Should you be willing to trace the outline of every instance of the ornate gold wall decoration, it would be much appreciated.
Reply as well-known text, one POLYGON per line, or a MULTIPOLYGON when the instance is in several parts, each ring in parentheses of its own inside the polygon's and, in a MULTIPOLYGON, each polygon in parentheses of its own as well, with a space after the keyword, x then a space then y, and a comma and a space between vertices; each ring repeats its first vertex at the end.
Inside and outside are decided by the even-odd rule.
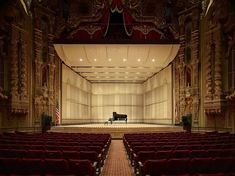
POLYGON ((199 37, 200 35, 199 30, 200 8, 200 3, 196 3, 191 6, 190 11, 188 10, 183 11, 180 15, 179 20, 180 30, 179 28, 180 34, 179 39, 181 46, 179 51, 178 56, 175 60, 175 73, 176 71, 175 80, 175 101, 177 106, 177 113, 179 117, 177 117, 178 121, 175 121, 176 124, 180 123, 181 119, 179 118, 189 113, 193 114, 192 115, 193 121, 193 126, 197 126, 199 122, 199 113, 200 97, 199 82, 200 84, 199 75, 199 64, 200 66, 199 57, 199 50, 200 52, 199 43, 199 37))
POLYGON ((34 36, 34 48, 33 50, 35 54, 34 63, 34 71, 35 69, 34 80, 34 126, 40 126, 41 122, 42 114, 45 113, 50 116, 54 117, 55 111, 55 84, 54 80, 56 75, 55 74, 56 65, 55 64, 55 57, 53 44, 54 36, 53 34, 54 30, 53 26, 54 22, 54 13, 48 8, 41 6, 41 4, 35 3, 34 6, 34 11, 33 15, 36 21, 33 32, 34 36))

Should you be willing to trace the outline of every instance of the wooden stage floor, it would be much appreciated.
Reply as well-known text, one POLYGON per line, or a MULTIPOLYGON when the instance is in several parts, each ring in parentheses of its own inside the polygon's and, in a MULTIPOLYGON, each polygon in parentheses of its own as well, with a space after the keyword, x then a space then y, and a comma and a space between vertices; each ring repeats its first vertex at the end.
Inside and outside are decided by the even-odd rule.
POLYGON ((117 138, 119 139, 123 137, 123 134, 128 133, 144 133, 163 132, 176 132, 183 131, 183 130, 182 126, 168 125, 148 124, 124 124, 126 123, 120 124, 112 124, 108 123, 110 124, 93 124, 73 125, 67 125, 53 126, 50 131, 55 132, 61 132, 80 133, 110 133, 113 139, 117 138))

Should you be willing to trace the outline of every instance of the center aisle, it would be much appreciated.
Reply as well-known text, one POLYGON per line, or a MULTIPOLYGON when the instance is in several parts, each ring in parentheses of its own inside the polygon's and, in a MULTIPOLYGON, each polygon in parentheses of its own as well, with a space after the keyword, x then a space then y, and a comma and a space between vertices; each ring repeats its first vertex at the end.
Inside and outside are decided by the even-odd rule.
POLYGON ((124 145, 122 140, 112 140, 109 151, 108 156, 108 157, 106 160, 104 167, 102 171, 101 176, 132 176, 134 175, 132 169, 130 165, 126 154, 124 145))

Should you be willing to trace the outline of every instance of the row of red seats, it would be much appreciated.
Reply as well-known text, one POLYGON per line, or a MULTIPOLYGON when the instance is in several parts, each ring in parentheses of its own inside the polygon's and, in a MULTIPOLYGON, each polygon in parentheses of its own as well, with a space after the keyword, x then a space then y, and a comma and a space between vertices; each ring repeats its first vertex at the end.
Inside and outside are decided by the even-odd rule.
POLYGON ((157 132, 151 133, 138 133, 132 134, 134 133, 126 134, 125 135, 126 137, 131 138, 146 136, 159 137, 164 137, 168 138, 171 137, 178 138, 182 138, 182 136, 199 137, 212 137, 217 136, 215 137, 224 136, 235 136, 235 134, 230 134, 230 132, 225 132, 211 131, 207 131, 203 133, 193 133, 183 132, 179 131, 181 132, 161 132, 155 133, 157 132))
POLYGON ((151 157, 152 158, 160 158, 158 159, 165 158, 179 158, 188 157, 192 158, 201 157, 228 157, 230 156, 235 157, 235 148, 231 148, 233 149, 225 149, 227 150, 220 149, 202 150, 161 150, 157 151, 147 150, 139 150, 139 151, 134 153, 134 157, 136 156, 140 157, 141 154, 145 154, 147 159, 148 159, 147 156, 151 157))
POLYGON ((152 141, 145 142, 141 141, 143 142, 137 141, 139 142, 127 141, 126 139, 122 139, 124 140, 125 147, 133 148, 135 146, 144 146, 142 145, 149 146, 155 146, 163 149, 164 148, 178 148, 185 149, 189 148, 196 149, 215 148, 227 148, 234 147, 235 145, 235 141, 215 141, 211 142, 209 139, 207 142, 205 142, 199 140, 195 142, 189 143, 191 142, 184 143, 186 142, 181 142, 179 141, 175 143, 173 142, 152 141))
MULTIPOLYGON (((98 147, 100 147, 106 151, 107 151, 109 146, 111 142, 111 138, 110 134, 107 135, 103 134, 97 135, 99 134, 95 134, 92 136, 94 136, 96 140, 90 141, 84 141, 80 142, 76 141, 70 142, 58 142, 57 138, 52 141, 51 140, 51 139, 48 141, 44 139, 43 141, 40 141, 40 139, 31 140, 29 141, 24 139, 24 137, 33 135, 31 134, 27 134, 23 133, 23 134, 18 135, 18 137, 21 136, 22 138, 21 140, 17 141, 13 139, 11 139, 11 136, 15 136, 11 134, 9 139, 5 140, 6 139, 1 140, 0 138, 0 149, 5 149, 3 148, 10 149, 26 149, 24 148, 31 149, 51 150, 62 150, 60 151, 67 150, 78 150, 76 151, 85 150, 90 150, 92 147, 96 152, 98 147), (101 140, 97 140, 98 135, 99 136, 105 136, 105 139, 101 140)), ((50 133, 45 136, 53 135, 54 137, 55 135, 54 133, 50 133)), ((67 132, 68 136, 74 136, 71 134, 77 135, 73 133, 72 134, 68 133, 67 132)), ((89 138, 93 135, 88 134, 89 138)), ((60 133, 56 134, 57 137, 60 133)), ((62 135, 65 136, 65 134, 62 135)))
POLYGON ((69 133, 60 135, 60 133, 52 133, 40 135, 39 134, 16 133, 12 134, 4 134, 0 136, 0 157, 12 159, 16 158, 20 161, 26 159, 39 159, 43 160, 52 159, 65 160, 67 161, 71 159, 80 160, 86 159, 93 163, 93 166, 96 174, 100 174, 101 167, 103 166, 105 158, 106 158, 109 146, 111 142, 111 138, 110 134, 78 134, 84 137, 83 138, 82 141, 76 141, 78 135, 74 133, 72 134, 69 133), (72 141, 67 137, 71 137, 74 141, 72 141), (36 140, 35 136, 40 137, 36 140), (63 137, 67 138, 65 141, 63 137), (85 140, 87 136, 87 141, 85 140), (59 141, 56 139, 60 139, 59 141), (93 139, 93 141, 90 140, 93 139))
POLYGON ((26 158, 22 159, 16 158, 0 158, 0 174, 3 175, 52 175, 56 175, 85 176, 94 176, 96 175, 95 170, 95 168, 89 160, 77 160, 71 159, 67 160, 63 159, 30 159, 26 158))
POLYGON ((212 139, 214 138, 206 139, 176 139, 167 139, 151 138, 148 139, 147 137, 145 138, 139 138, 137 137, 136 139, 132 139, 130 140, 126 138, 125 139, 126 141, 127 139, 129 143, 147 143, 145 144, 152 143, 156 143, 160 145, 163 144, 176 144, 174 145, 181 144, 198 144, 200 141, 203 144, 216 143, 220 143, 229 142, 234 143, 235 141, 235 137, 227 139, 226 138, 218 139, 212 139))
POLYGON ((180 149, 172 147, 173 148, 160 148, 156 146, 134 146, 130 151, 130 157, 131 157, 135 154, 136 154, 141 151, 152 151, 156 152, 163 151, 171 153, 174 152, 181 152, 188 153, 188 155, 189 155, 195 151, 197 151, 201 153, 204 153, 205 157, 207 155, 220 153, 224 155, 224 156, 233 155, 233 153, 235 157, 235 145, 234 147, 222 148, 215 148, 217 147, 211 148, 192 148, 188 148, 180 149))
POLYGON ((232 140, 234 141, 235 134, 224 133, 223 135, 208 135, 200 133, 189 133, 179 132, 177 133, 165 133, 167 134, 159 133, 152 133, 134 134, 125 134, 124 137, 126 139, 129 141, 143 142, 154 141, 161 141, 166 143, 167 142, 173 142, 177 143, 177 141, 184 142, 190 141, 191 142, 197 141, 198 140, 207 142, 206 141, 206 140, 215 141, 232 140), (178 135, 173 135, 176 134, 178 135))
POLYGON ((211 150, 209 151, 218 150, 223 150, 224 152, 229 151, 231 150, 229 149, 235 149, 235 145, 226 144, 222 145, 218 144, 212 145, 176 145, 165 145, 159 146, 155 144, 156 145, 132 145, 132 147, 129 145, 127 145, 126 150, 131 161, 131 158, 132 160, 134 154, 136 154, 140 151, 166 151, 183 150, 190 150, 188 151, 197 150, 211 150))
MULTIPOLYGON (((181 143, 181 141, 177 141, 177 143, 167 142, 167 144, 164 144, 164 141, 161 141, 161 139, 157 139, 155 142, 152 138, 153 141, 149 141, 147 142, 145 141, 146 139, 143 141, 140 140, 144 137, 142 136, 152 136, 155 134, 125 134, 123 138, 123 141, 126 148, 127 152, 129 156, 133 155, 135 149, 133 149, 138 147, 140 148, 144 148, 144 144, 150 150, 165 150, 184 149, 194 150, 205 149, 210 149, 225 148, 223 149, 230 148, 234 148, 235 146, 235 136, 232 135, 234 139, 234 143, 233 141, 224 141, 224 143, 223 143, 220 141, 215 141, 211 142, 210 140, 207 140, 208 143, 203 143, 203 142, 199 140, 194 143, 191 141, 187 141, 192 143, 184 144, 186 143, 181 143), (135 138, 135 140, 129 140, 128 137, 131 138, 134 136, 135 138), (140 138, 137 136, 140 135, 140 138)), ((186 135, 184 134, 186 133, 176 133, 177 135, 182 134, 182 136, 186 135)), ((193 134, 192 135, 192 136, 197 135, 197 133, 193 134)), ((156 133, 155 135, 157 136, 160 134, 156 133)), ((226 134, 227 136, 230 134, 226 134)))
POLYGON ((204 150, 211 149, 222 149, 235 148, 235 143, 230 143, 226 144, 212 144, 202 145, 198 144, 178 145, 167 145, 169 144, 164 145, 160 145, 160 146, 156 144, 147 145, 145 144, 136 144, 128 145, 128 148, 132 149, 134 151, 141 149, 150 150, 183 150, 201 150, 206 149, 204 150))
POLYGON ((60 144, 71 143, 71 144, 75 143, 86 143, 84 142, 91 143, 97 142, 104 143, 106 142, 110 139, 108 138, 102 138, 86 139, 82 139, 72 138, 64 140, 63 139, 51 138, 32 138, 16 137, 18 138, 13 137, 9 136, 11 137, 4 137, 0 138, 0 141, 4 141, 9 142, 13 141, 14 142, 23 143, 25 141, 31 143, 35 142, 38 143, 46 143, 44 142, 51 143, 56 144, 56 143, 60 144))
POLYGON ((198 158, 217 158, 217 157, 221 158, 234 157, 235 159, 235 148, 233 149, 228 149, 227 151, 221 150, 191 150, 193 151, 185 150, 165 151, 156 151, 158 152, 152 151, 140 151, 136 154, 133 156, 133 160, 131 160, 134 167, 135 172, 137 172, 140 165, 141 165, 147 161, 150 160, 169 159, 189 158, 193 159, 198 158))
POLYGON ((131 162, 134 167, 136 173, 140 172, 139 167, 149 160, 169 159, 190 158, 197 159, 195 158, 218 157, 225 158, 229 156, 235 157, 235 136, 228 133, 221 134, 215 133, 204 134, 176 132, 178 133, 172 133, 160 134, 156 133, 146 134, 125 134, 123 138, 124 143, 131 162), (226 141, 221 142, 223 137, 225 137, 226 141), (174 138, 175 135, 177 138, 177 142, 174 138), (182 138, 184 140, 178 140, 182 138), (146 140, 149 139, 149 141, 146 140))
POLYGON ((32 150, 14 149, 0 149, 0 155, 1 157, 14 158, 64 158, 69 159, 69 157, 76 159, 77 157, 77 159, 82 156, 86 157, 87 156, 92 155, 97 156, 93 158, 101 157, 101 153, 99 153, 93 150, 87 151, 72 151, 74 150, 68 151, 49 150, 32 150))
MULTIPOLYGON (((195 145, 200 144, 204 145, 213 144, 220 144, 235 143, 235 138, 227 140, 228 139, 213 140, 215 139, 206 139, 188 140, 175 140, 167 139, 169 140, 155 139, 149 139, 147 140, 146 138, 141 140, 140 138, 138 141, 138 138, 134 140, 128 140, 129 145, 133 145, 132 144, 136 145, 140 144, 153 145, 166 145, 190 145, 194 144, 195 145)), ((125 138, 124 139, 127 141, 125 138)))
POLYGON ((70 137, 76 137, 93 138, 94 136, 99 137, 109 137, 110 135, 106 133, 100 134, 102 133, 75 133, 59 132, 50 132, 42 133, 38 132, 40 133, 34 132, 36 133, 31 133, 19 131, 15 131, 11 132, 4 132, 0 135, 9 136, 24 136, 25 134, 25 137, 32 137, 34 136, 39 137, 41 136, 45 138, 45 137, 52 138, 54 136, 63 138, 70 137))
POLYGON ((68 150, 74 150, 79 151, 83 150, 83 151, 87 150, 103 148, 105 149, 108 148, 108 144, 104 145, 92 144, 94 145, 87 145, 67 146, 49 145, 36 145, 18 144, 0 144, 0 149, 19 149, 36 150, 61 150, 59 151, 68 150))
POLYGON ((173 176, 178 175, 203 175, 212 176, 219 175, 224 176, 235 175, 235 166, 234 168, 235 158, 233 157, 230 157, 226 158, 196 158, 192 159, 186 158, 175 159, 177 158, 167 160, 167 159, 154 160, 150 160, 146 161, 142 166, 141 164, 139 171, 140 171, 139 175, 146 176, 158 176, 169 175, 173 176))
POLYGON ((67 160, 71 159, 82 160, 89 160, 93 165, 97 173, 100 173, 102 167, 104 163, 104 158, 102 158, 102 155, 94 151, 79 151, 81 152, 73 151, 62 151, 64 152, 58 151, 53 151, 33 150, 28 150, 30 151, 22 150, 6 150, 2 149, 1 151, 0 149, 0 156, 4 158, 13 158, 24 159, 28 158, 33 159, 63 159, 67 160))
POLYGON ((10 133, 11 135, 7 134, 9 133, 4 133, 1 135, 0 136, 0 141, 3 140, 7 141, 9 139, 12 141, 32 141, 51 142, 59 142, 57 143, 64 142, 95 142, 108 142, 106 141, 110 139, 110 134, 88 134, 78 135, 75 133, 54 133, 50 132, 50 133, 31 134, 27 133, 23 133, 19 135, 20 134, 14 133, 10 133))
POLYGON ((68 143, 72 145, 76 145, 82 143, 80 144, 87 143, 91 143, 89 144, 96 143, 105 143, 109 140, 107 139, 101 139, 103 140, 99 139, 100 140, 96 139, 92 140, 93 141, 82 139, 84 140, 78 140, 76 139, 64 141, 65 140, 49 139, 39 139, 41 138, 35 139, 26 139, 22 138, 22 139, 9 138, 5 139, 6 138, 0 138, 0 142, 9 143, 22 143, 22 144, 26 143, 37 144, 41 144, 46 143, 51 144, 66 145, 66 143, 68 143))

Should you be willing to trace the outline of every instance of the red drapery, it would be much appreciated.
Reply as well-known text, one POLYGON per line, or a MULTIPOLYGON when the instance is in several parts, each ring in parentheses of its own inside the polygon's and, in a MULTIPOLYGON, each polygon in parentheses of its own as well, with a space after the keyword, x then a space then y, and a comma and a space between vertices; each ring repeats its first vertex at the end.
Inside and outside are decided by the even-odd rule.
POLYGON ((111 6, 110 10, 111 10, 112 13, 117 12, 122 13, 123 11, 123 5, 121 1, 122 0, 113 0, 111 6))
POLYGON ((131 15, 128 10, 124 10, 123 13, 123 15, 124 27, 127 35, 130 36, 132 35, 134 20, 132 16, 131 15))
POLYGON ((121 13, 123 13, 123 20, 125 31, 128 36, 133 39, 145 39, 158 40, 163 38, 163 34, 161 31, 157 30, 157 27, 153 24, 155 23, 141 21, 141 22, 137 21, 133 18, 129 9, 125 8, 124 7, 121 0, 113 0, 110 9, 106 8, 105 7, 104 12, 102 18, 97 22, 85 23, 81 23, 78 28, 73 34, 72 37, 75 39, 100 39, 106 36, 107 33, 109 28, 110 16, 110 12, 112 13, 116 12, 121 13), (92 26, 92 24, 96 24, 98 26, 92 26))

